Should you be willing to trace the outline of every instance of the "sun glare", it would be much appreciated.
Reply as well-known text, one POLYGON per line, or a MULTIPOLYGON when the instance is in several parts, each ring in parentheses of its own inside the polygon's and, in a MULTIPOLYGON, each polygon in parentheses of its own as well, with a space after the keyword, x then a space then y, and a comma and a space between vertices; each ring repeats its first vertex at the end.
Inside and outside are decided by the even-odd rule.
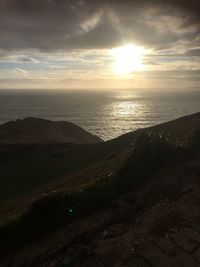
POLYGON ((144 65, 142 62, 143 57, 145 53, 145 49, 143 47, 131 45, 126 45, 121 47, 115 48, 112 49, 112 54, 114 57, 115 58, 114 71, 120 74, 126 74, 130 73, 134 71, 140 71, 144 69, 144 65))

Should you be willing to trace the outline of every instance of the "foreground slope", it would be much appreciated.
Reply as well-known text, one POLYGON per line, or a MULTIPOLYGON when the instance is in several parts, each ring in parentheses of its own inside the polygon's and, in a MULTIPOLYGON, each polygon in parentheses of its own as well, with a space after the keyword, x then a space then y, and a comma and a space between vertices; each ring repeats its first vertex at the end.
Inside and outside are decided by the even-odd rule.
POLYGON ((95 136, 84 130, 80 127, 74 124, 69 122, 59 121, 53 121, 37 118, 29 117, 22 120, 11 121, 4 124, 0 125, 0 143, 7 144, 19 143, 23 144, 40 143, 46 144, 51 143, 67 143, 80 144, 97 143, 103 141, 99 137, 95 136))
MULTIPOLYGON (((139 186, 133 191, 118 199, 118 208, 100 212, 89 218, 79 221, 79 231, 76 224, 71 229, 72 235, 64 240, 58 234, 57 238, 65 243, 65 250, 52 248, 53 253, 52 266, 58 266, 62 263, 66 265, 71 263, 71 266, 117 266, 140 267, 175 267, 179 266, 190 267, 196 267, 200 265, 200 209, 199 205, 200 197, 200 160, 197 159, 157 172, 154 179, 139 186)), ((42 256, 41 266, 49 261, 51 253, 46 255, 43 250, 42 256)), ((69 228, 64 230, 67 236, 69 228)))
MULTIPOLYGON (((58 134, 61 124, 68 125, 68 123, 52 122, 40 119, 26 119, 8 123, 0 126, 0 129, 5 127, 7 132, 7 138, 13 137, 12 143, 18 139, 23 143, 23 135, 25 144, 0 144, 0 165, 1 169, 0 178, 0 199, 1 203, 0 212, 0 222, 10 217, 14 217, 30 204, 35 199, 39 198, 44 193, 76 190, 90 186, 98 180, 105 179, 120 169, 124 162, 129 156, 136 137, 142 132, 154 131, 158 133, 163 132, 174 143, 178 142, 182 143, 187 140, 193 131, 200 126, 200 113, 197 113, 146 129, 140 130, 126 134, 110 141, 91 144, 58 144, 57 141, 64 141, 58 134), (40 144, 33 144, 33 139, 39 141, 39 137, 34 135, 43 132, 42 129, 48 129, 47 135, 41 135, 40 144), (39 128, 34 127, 35 132, 30 138, 26 133, 34 130, 26 127, 29 125, 29 120, 32 127, 35 122, 39 128), (47 144, 47 137, 51 135, 51 128, 54 141, 56 143, 47 144), (26 135, 22 132, 22 125, 26 125, 25 129, 26 135), (59 125, 54 128, 47 125, 59 125), (31 139, 31 143, 26 143, 28 139, 31 139), (36 129, 42 130, 36 132, 36 129)), ((76 140, 80 140, 77 136, 70 139, 76 140)), ((95 137, 96 142, 100 139, 95 137)), ((66 138, 69 136, 67 131, 66 138)))
POLYGON ((11 222, 0 228, 0 266, 111 266, 156 266, 199 266, 200 262, 199 254, 200 248, 200 209, 199 205, 200 197, 200 113, 157 126, 127 134, 111 141, 101 143, 80 145, 56 144, 17 144, 0 146, 1 172, 1 200, 3 200, 1 207, 1 223, 8 214, 11 220, 14 213, 20 214, 19 210, 24 209, 25 213, 11 222))
MULTIPOLYGON (((27 213, 18 220, 0 229, 0 266, 52 266, 56 267, 63 266, 126 266, 145 267, 176 266, 195 267, 200 265, 200 205, 200 125, 198 124, 194 127, 195 131, 191 132, 192 127, 180 133, 190 137, 182 144, 175 138, 170 140, 159 131, 155 133, 148 129, 140 132, 129 144, 129 150, 125 160, 117 163, 122 165, 119 171, 106 178, 100 176, 98 181, 88 189, 84 188, 73 193, 61 192, 55 192, 51 194, 46 194, 39 200, 33 203, 27 213)), ((105 162, 102 162, 99 171, 106 167, 105 162)), ((95 150, 101 150, 101 144, 97 144, 95 150)), ((108 152, 106 148, 108 144, 104 143, 104 153, 108 152)), ((75 179, 77 187, 81 181, 75 179)), ((115 147, 111 141, 108 146, 115 147)))

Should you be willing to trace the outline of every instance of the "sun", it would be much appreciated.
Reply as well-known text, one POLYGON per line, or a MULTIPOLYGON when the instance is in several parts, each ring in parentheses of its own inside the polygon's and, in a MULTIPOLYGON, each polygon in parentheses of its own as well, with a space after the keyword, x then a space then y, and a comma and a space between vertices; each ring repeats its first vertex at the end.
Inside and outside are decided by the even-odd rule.
POLYGON ((114 57, 115 58, 114 71, 118 73, 119 74, 127 74, 136 71, 140 71, 144 69, 144 65, 142 62, 143 57, 145 53, 145 49, 142 47, 129 44, 121 47, 113 48, 112 50, 112 54, 114 57))

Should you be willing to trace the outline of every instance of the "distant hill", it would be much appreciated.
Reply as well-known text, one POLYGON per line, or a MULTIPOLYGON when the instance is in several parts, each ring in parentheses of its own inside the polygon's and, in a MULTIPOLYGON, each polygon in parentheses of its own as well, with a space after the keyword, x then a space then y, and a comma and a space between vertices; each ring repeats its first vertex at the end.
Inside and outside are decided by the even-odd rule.
POLYGON ((22 143, 20 144, 41 143, 45 144, 52 143, 66 143, 81 144, 98 143, 103 141, 98 137, 91 134, 80 127, 74 124, 69 122, 59 121, 52 121, 44 119, 37 118, 31 117, 23 119, 19 119, 15 121, 11 121, 4 124, 0 125, 0 143, 7 144, 22 143))

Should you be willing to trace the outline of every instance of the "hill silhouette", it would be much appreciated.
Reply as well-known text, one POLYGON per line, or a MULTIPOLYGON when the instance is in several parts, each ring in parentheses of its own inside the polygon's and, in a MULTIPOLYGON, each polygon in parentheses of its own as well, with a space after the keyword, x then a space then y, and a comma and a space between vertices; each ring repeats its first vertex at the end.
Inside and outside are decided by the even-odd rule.
POLYGON ((67 143, 80 144, 95 143, 103 141, 99 137, 95 136, 84 130, 80 127, 70 122, 58 121, 52 121, 44 119, 37 118, 31 117, 23 119, 19 119, 15 121, 11 121, 4 124, 0 125, 0 143, 8 144, 19 143, 27 144, 36 143, 41 143, 45 144, 52 143, 67 143))

